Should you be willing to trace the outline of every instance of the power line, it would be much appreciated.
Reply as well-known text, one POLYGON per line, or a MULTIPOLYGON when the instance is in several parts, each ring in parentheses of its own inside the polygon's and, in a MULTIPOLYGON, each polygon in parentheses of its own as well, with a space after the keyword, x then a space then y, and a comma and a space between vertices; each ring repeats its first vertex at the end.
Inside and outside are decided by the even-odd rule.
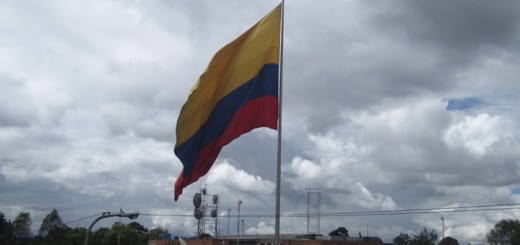
MULTIPOLYGON (((367 216, 400 215, 422 214, 445 213, 477 212, 511 210, 516 210, 520 209, 520 203, 510 203, 508 204, 501 204, 479 205, 455 207, 443 207, 433 208, 411 209, 390 210, 368 211, 335 212, 330 213, 322 212, 319 214, 323 217, 367 216)), ((256 218, 273 218, 275 214, 241 214, 241 217, 256 218)), ((180 217, 190 217, 193 215, 187 214, 156 214, 150 213, 148 214, 140 214, 146 216, 157 216, 180 217)), ((294 213, 296 214, 281 214, 281 217, 290 218, 306 218, 307 214, 294 213)), ((237 217, 237 215, 232 215, 229 217, 237 217)))
POLYGON ((412 209, 393 210, 375 211, 363 211, 339 213, 321 213, 325 216, 362 216, 385 215, 395 215, 416 214, 443 213, 471 212, 488 211, 509 210, 520 209, 520 203, 512 203, 510 204, 501 204, 479 205, 470 206, 452 207, 434 208, 412 209))
POLYGON ((99 214, 95 214, 81 218, 74 220, 66 222, 63 223, 67 225, 69 224, 77 222, 91 218, 101 215, 101 213, 97 213, 99 214))

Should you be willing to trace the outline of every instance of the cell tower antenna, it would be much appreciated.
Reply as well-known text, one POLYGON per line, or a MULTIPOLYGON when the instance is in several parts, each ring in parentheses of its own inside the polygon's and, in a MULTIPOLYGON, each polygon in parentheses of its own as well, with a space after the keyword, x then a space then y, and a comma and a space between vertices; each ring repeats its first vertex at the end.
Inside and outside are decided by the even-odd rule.
POLYGON ((209 225, 210 221, 211 216, 214 220, 215 235, 214 233, 215 238, 218 237, 218 208, 220 201, 220 195, 212 195, 208 194, 207 189, 205 184, 205 187, 200 189, 200 191, 194 195, 193 199, 193 203, 195 208, 194 215, 198 223, 197 234, 198 238, 206 233, 206 225, 209 225), (207 199, 210 199, 211 204, 207 202, 207 199), (210 216, 209 218, 207 214, 208 212, 210 216))

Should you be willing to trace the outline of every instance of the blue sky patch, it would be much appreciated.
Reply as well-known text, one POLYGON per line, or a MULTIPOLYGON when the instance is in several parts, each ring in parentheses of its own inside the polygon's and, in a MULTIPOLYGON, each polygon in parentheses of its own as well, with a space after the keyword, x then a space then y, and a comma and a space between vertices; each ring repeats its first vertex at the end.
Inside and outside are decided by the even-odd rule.
POLYGON ((467 97, 469 98, 455 99, 450 99, 448 100, 448 104, 446 108, 448 110, 466 110, 474 108, 483 106, 484 102, 480 99, 476 97, 467 97))

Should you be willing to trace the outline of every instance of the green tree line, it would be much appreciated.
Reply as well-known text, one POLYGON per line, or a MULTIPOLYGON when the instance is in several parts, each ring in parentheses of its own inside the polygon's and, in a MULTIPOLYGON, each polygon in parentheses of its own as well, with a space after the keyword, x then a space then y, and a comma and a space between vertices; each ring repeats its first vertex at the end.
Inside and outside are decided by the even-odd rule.
MULTIPOLYGON (((393 241, 394 245, 435 245, 438 238, 436 231, 432 229, 431 230, 425 227, 423 227, 419 234, 413 234, 401 233, 396 237, 395 237, 393 241)), ((458 241, 451 237, 444 237, 439 243, 439 245, 459 245, 458 241)))
MULTIPOLYGON (((5 245, 27 245, 31 244, 38 245, 50 244, 57 245, 83 245, 87 229, 83 227, 72 228, 63 223, 56 209, 53 209, 43 220, 37 234, 32 234, 31 230, 32 220, 29 212, 20 212, 13 221, 9 220, 2 211, 0 214, 0 244, 5 245)), ((138 245, 147 244, 148 240, 157 239, 164 233, 169 231, 159 226, 149 230, 141 224, 134 222, 127 224, 116 222, 109 228, 102 227, 92 232, 89 237, 89 244, 121 244, 138 245)))
MULTIPOLYGON (((486 238, 489 245, 520 245, 520 220, 504 219, 495 224, 495 226, 487 233, 486 238)), ((435 230, 430 230, 424 227, 419 234, 412 234, 402 233, 393 239, 394 245, 435 245, 438 236, 435 230)), ((437 245, 459 245, 457 239, 448 236, 442 239, 437 245)))

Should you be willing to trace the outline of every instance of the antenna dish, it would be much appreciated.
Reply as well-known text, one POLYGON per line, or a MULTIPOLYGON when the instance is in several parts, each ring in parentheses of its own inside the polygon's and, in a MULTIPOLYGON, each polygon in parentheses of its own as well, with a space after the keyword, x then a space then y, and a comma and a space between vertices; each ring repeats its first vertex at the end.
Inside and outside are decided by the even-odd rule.
POLYGON ((195 193, 194 197, 193 198, 193 205, 196 207, 194 208, 199 208, 201 205, 202 201, 201 194, 199 193, 195 193))
POLYGON ((195 208, 194 213, 194 217, 198 220, 200 220, 203 216, 203 212, 201 208, 195 208))
POLYGON ((219 198, 219 196, 217 195, 213 195, 213 200, 212 198, 213 204, 217 205, 215 204, 218 204, 219 198))
POLYGON ((217 216, 217 209, 212 209, 211 212, 211 216, 212 218, 216 218, 217 216))

